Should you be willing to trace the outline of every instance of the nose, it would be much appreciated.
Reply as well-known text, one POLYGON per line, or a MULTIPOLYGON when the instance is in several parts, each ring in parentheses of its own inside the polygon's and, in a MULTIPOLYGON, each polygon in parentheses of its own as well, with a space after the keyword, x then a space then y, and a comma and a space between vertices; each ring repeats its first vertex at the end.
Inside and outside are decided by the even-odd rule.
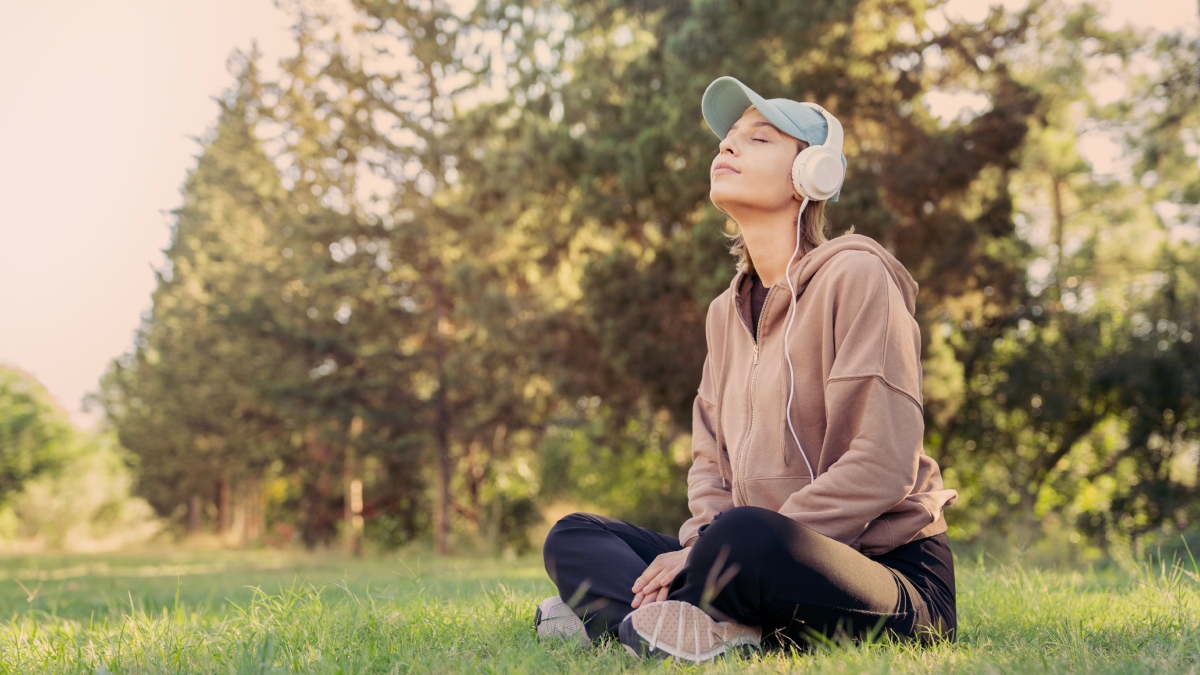
POLYGON ((719 154, 731 154, 736 155, 736 145, 734 141, 734 134, 727 134, 725 138, 719 143, 719 154))

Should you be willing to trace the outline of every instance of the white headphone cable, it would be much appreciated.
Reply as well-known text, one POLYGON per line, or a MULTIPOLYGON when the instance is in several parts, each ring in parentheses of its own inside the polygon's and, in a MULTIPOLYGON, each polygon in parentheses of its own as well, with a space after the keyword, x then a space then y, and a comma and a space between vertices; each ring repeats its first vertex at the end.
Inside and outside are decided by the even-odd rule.
POLYGON ((797 237, 795 249, 785 269, 785 277, 788 283, 792 305, 784 331, 784 348, 785 357, 789 370, 789 382, 787 402, 784 412, 788 427, 793 437, 810 473, 810 484, 816 479, 811 465, 801 445, 791 419, 791 405, 795 386, 793 365, 791 360, 788 337, 792 323, 797 312, 795 289, 790 276, 790 268, 794 259, 799 251, 802 238, 802 216, 810 198, 804 196, 797 219, 796 232, 797 237))

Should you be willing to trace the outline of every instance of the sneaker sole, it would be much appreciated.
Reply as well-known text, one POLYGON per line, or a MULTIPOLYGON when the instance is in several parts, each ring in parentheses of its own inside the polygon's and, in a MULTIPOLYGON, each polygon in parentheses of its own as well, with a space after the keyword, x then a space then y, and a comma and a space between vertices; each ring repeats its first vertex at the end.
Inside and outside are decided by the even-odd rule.
POLYGON ((577 631, 573 631, 569 634, 561 632, 548 635, 543 635, 540 630, 543 614, 541 605, 538 605, 535 610, 533 625, 539 640, 567 640, 576 639, 585 644, 589 644, 593 641, 587 634, 585 629, 581 625, 577 631))
POLYGON ((708 661, 727 654, 730 648, 736 648, 740 647, 751 648, 757 646, 752 643, 738 642, 720 643, 711 650, 701 653, 690 652, 686 653, 671 646, 661 643, 652 647, 650 641, 651 636, 642 633, 636 629, 631 621, 623 621, 618 628, 620 641, 627 651, 635 657, 642 658, 650 657, 663 659, 670 657, 697 663, 708 661))

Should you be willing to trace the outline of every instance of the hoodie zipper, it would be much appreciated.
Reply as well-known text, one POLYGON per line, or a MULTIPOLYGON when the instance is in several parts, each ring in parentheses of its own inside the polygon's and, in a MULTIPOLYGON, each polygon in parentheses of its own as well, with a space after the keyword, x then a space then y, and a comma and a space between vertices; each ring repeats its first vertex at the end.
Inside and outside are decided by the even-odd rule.
MULTIPOLYGON (((744 474, 744 465, 747 447, 753 432, 755 417, 755 395, 758 363, 759 357, 759 344, 762 326, 765 322, 765 311, 772 293, 775 289, 774 284, 768 291, 761 309, 758 323, 753 334, 738 311, 739 321, 743 326, 748 335, 752 337, 754 344, 754 359, 750 381, 750 404, 751 412, 750 423, 744 440, 739 452, 738 462, 734 469, 733 481, 737 488, 743 505, 748 505, 744 481, 737 481, 739 473, 744 474)), ((733 311, 737 311, 736 304, 733 311)))

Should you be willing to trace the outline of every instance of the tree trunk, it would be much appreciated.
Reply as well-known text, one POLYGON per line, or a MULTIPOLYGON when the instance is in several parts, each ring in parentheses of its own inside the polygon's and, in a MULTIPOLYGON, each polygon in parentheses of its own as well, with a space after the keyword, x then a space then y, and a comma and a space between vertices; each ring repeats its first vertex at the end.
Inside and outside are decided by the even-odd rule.
POLYGON ((314 423, 309 426, 308 441, 307 473, 302 484, 300 532, 305 545, 310 548, 333 542, 337 536, 336 500, 331 499, 331 494, 336 492, 330 470, 331 465, 336 465, 336 452, 321 435, 319 427, 314 423))
POLYGON ((232 488, 231 501, 233 505, 230 528, 226 538, 231 543, 243 545, 245 541, 246 526, 248 515, 248 504, 246 496, 245 481, 239 481, 232 488))
POLYGON ((203 504, 199 495, 192 495, 188 503, 187 534, 192 536, 200 534, 202 524, 202 512, 203 504))
POLYGON ((1065 269, 1064 265, 1065 261, 1063 246, 1065 223, 1065 214, 1063 202, 1064 181, 1055 177, 1053 194, 1055 225, 1055 242, 1057 250, 1054 271, 1054 300, 1060 303, 1062 299, 1065 269))
POLYGON ((217 515, 217 532, 218 536, 226 536, 230 530, 230 489, 229 480, 222 478, 217 481, 216 491, 217 515))
POLYGON ((344 530, 346 552, 357 557, 362 555, 363 506, 362 493, 362 482, 357 476, 357 464, 354 444, 362 430, 363 422, 361 417, 355 416, 351 423, 349 432, 350 442, 347 448, 343 471, 344 530))
POLYGON ((482 440, 476 434, 468 443, 466 449, 466 468, 464 475, 466 482, 467 499, 469 503, 469 517, 477 531, 481 526, 481 517, 482 499, 481 494, 483 480, 485 476, 485 472, 481 458, 482 440))
POLYGON ((344 540, 348 554, 355 556, 362 556, 362 481, 358 477, 358 453, 354 453, 354 444, 362 433, 362 417, 355 416, 350 422, 349 436, 350 440, 346 448, 346 460, 342 465, 342 520, 344 540))
POLYGON ((345 522, 346 532, 346 552, 356 557, 362 557, 362 540, 363 522, 362 511, 363 507, 362 488, 362 480, 348 473, 345 486, 346 494, 345 522))
POLYGON ((441 332, 448 330, 446 312, 440 284, 434 283, 434 298, 437 320, 435 328, 435 349, 438 386, 435 396, 435 504, 434 519, 435 551, 438 556, 449 555, 449 513, 450 449, 449 445, 450 419, 446 391, 447 387, 445 369, 445 342, 441 332))
POLYGON ((261 485, 257 478, 251 478, 244 481, 242 488, 244 508, 245 513, 242 538, 244 543, 253 544, 259 541, 263 534, 261 485))
POLYGON ((435 530, 435 548, 437 555, 449 555, 449 477, 450 469, 448 439, 443 426, 439 424, 437 430, 436 457, 436 501, 434 518, 435 530))

